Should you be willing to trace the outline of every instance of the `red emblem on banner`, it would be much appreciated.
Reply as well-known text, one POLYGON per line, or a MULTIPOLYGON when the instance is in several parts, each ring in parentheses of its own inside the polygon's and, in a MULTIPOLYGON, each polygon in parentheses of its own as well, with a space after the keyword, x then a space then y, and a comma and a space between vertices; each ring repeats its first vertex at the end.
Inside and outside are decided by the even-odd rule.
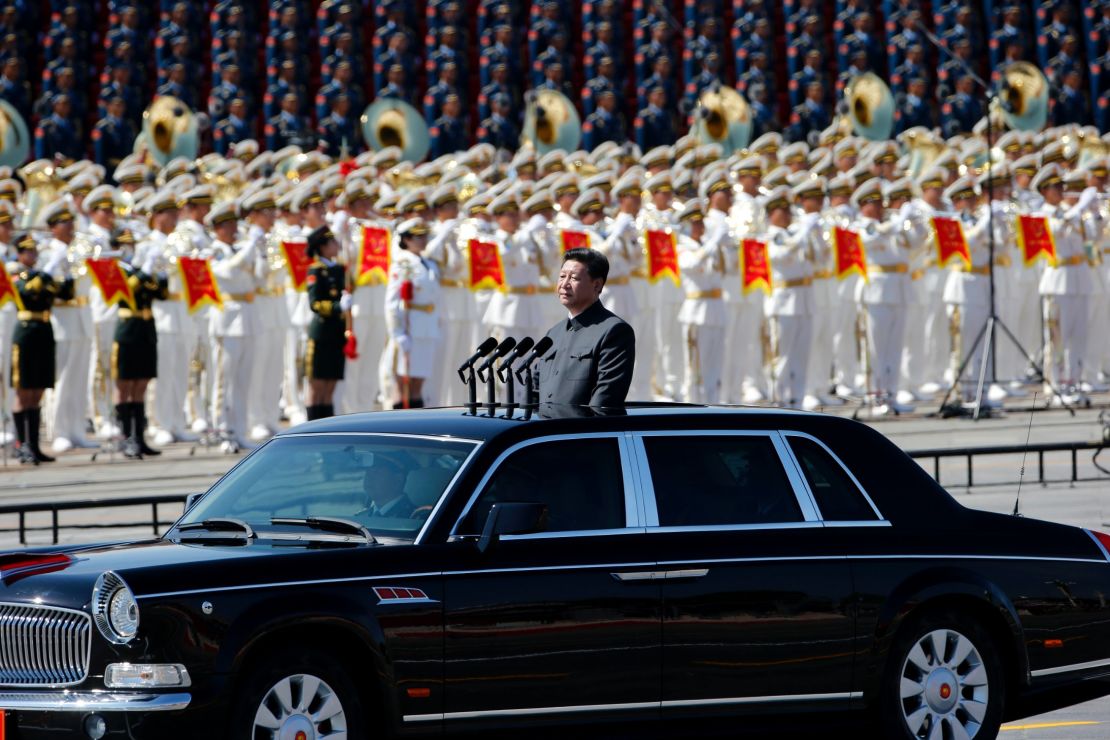
POLYGON ((744 239, 741 243, 741 275, 743 292, 746 294, 756 289, 760 289, 765 293, 770 294, 772 287, 772 278, 767 243, 752 239, 744 239))
POLYGON ((308 273, 312 261, 307 254, 307 243, 303 241, 281 241, 281 248, 285 259, 287 268, 295 290, 302 291, 306 288, 308 273))
POLYGON ((645 235, 645 242, 647 254, 647 268, 649 281, 653 283, 664 277, 669 277, 676 285, 680 284, 680 273, 678 261, 675 235, 671 232, 659 230, 646 230, 645 235))
POLYGON ((589 234, 585 232, 566 230, 561 230, 560 235, 563 253, 575 248, 587 248, 591 247, 589 234))
POLYGON ((128 282, 127 275, 117 260, 113 258, 88 258, 86 262, 89 272, 102 295, 106 304, 112 305, 122 300, 134 310, 135 306, 134 295, 128 282))
POLYGON ((856 232, 834 226, 834 240, 836 264, 836 275, 838 279, 843 279, 853 272, 859 274, 866 282, 867 278, 867 262, 860 235, 856 232))
POLYGON ((1057 266, 1057 255, 1054 240, 1047 217, 1019 215, 1017 219, 1017 240, 1026 266, 1030 266, 1039 259, 1045 258, 1051 266, 1057 266))
POLYGON ((385 284, 387 282, 391 261, 390 246, 391 236, 387 228, 366 225, 363 229, 363 238, 359 253, 357 276, 355 282, 357 286, 385 284))
POLYGON ((479 290, 488 289, 505 290, 505 279, 503 265, 497 245, 491 242, 483 242, 476 239, 468 240, 469 286, 470 290, 479 290))
POLYGON ((11 278, 6 269, 0 266, 0 307, 11 300, 16 306, 18 310, 23 310, 22 302, 11 278))
POLYGON ((971 258, 968 244, 960 221, 956 219, 943 217, 933 217, 931 220, 937 246, 937 264, 941 267, 946 267, 953 259, 958 258, 963 262, 965 268, 971 268, 971 258))
POLYGON ((186 303, 189 312, 193 313, 204 305, 212 305, 222 310, 223 303, 208 259, 180 257, 178 263, 184 286, 186 303))

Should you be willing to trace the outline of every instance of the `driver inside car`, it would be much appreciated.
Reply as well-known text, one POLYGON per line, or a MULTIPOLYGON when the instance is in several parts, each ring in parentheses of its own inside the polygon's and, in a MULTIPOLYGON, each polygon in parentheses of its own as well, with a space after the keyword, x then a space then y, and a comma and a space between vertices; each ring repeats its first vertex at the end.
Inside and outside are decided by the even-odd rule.
POLYGON ((375 452, 372 466, 366 471, 363 481, 363 489, 369 498, 365 512, 372 516, 396 518, 410 518, 416 509, 415 505, 406 494, 404 490, 409 471, 412 467, 396 456, 375 452))

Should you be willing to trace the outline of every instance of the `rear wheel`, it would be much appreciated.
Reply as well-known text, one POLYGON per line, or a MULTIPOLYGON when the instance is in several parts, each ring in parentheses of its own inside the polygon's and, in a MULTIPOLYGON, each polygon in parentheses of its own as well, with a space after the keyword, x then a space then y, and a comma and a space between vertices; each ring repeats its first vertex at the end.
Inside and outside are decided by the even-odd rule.
POLYGON ((1005 691, 1002 665, 992 638, 979 623, 955 613, 943 612, 923 616, 901 630, 890 651, 881 695, 882 715, 887 737, 926 740, 990 740, 996 737, 1001 723, 1005 691))

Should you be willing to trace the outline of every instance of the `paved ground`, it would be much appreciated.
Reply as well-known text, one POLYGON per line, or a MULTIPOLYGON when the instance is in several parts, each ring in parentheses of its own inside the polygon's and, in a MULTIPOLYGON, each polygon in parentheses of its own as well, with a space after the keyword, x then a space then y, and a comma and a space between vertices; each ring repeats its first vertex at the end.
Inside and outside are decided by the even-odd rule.
MULTIPOLYGON (((93 463, 90 451, 66 453, 57 463, 36 468, 22 467, 10 460, 0 467, 0 505, 95 499, 100 500, 155 494, 184 494, 203 491, 242 457, 225 455, 214 448, 173 445, 161 457, 132 462, 102 452, 93 463)), ((928 418, 922 414, 873 421, 876 427, 905 449, 960 448, 989 445, 1023 445, 1028 437, 1032 443, 1099 440, 1102 432, 1097 409, 1080 410, 1074 417, 1059 409, 1032 413, 1014 408, 1000 418, 981 420, 928 418)), ((1071 460, 1067 453, 1052 453, 1046 457, 1046 479, 1066 482, 1037 484, 1036 456, 1027 457, 1020 492, 1020 507, 1023 515, 1110 531, 1110 475, 1092 464, 1092 453, 1086 451, 1077 458, 1080 483, 1070 484, 1071 460)), ((1012 512, 1018 495, 1022 455, 976 458, 973 488, 966 487, 966 460, 958 458, 943 461, 940 480, 964 505, 993 511, 1012 512)), ((1009 723, 1001 736, 1006 740, 1102 740, 1110 736, 1110 697, 1009 723)), ((153 531, 150 506, 59 513, 62 542, 108 540, 150 535, 153 531), (75 528, 102 525, 105 521, 137 523, 133 527, 75 528)), ((51 543, 50 513, 39 513, 26 516, 27 541, 31 546, 51 543)), ((18 515, 0 513, 0 548, 18 547, 18 515)), ((162 505, 158 513, 163 523, 174 520, 181 505, 162 505)), ((1097 461, 1110 471, 1110 450, 1097 461)), ((1100 405, 1110 405, 1110 395, 1096 398, 1100 405)), ((932 473, 932 461, 921 462, 932 473)))

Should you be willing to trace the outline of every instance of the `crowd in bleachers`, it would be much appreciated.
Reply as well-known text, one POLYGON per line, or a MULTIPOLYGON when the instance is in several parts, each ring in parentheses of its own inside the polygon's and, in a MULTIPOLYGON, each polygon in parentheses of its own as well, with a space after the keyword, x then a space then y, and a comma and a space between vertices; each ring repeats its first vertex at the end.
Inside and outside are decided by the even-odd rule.
POLYGON ((498 0, 202 0, 141 3, 130 0, 5 0, 0 11, 0 97, 12 104, 35 130, 35 157, 94 158, 110 168, 130 151, 144 110, 157 95, 172 95, 210 118, 204 142, 223 154, 236 141, 255 137, 273 150, 292 144, 336 154, 363 150, 359 115, 374 98, 401 98, 421 110, 431 132, 433 156, 484 141, 509 150, 517 145, 528 90, 551 88, 564 93, 581 108, 584 146, 631 139, 644 150, 673 141, 687 129, 700 93, 718 84, 735 85, 753 106, 754 135, 780 129, 789 140, 801 140, 830 124, 845 86, 853 76, 871 70, 887 80, 895 98, 897 131, 916 126, 939 127, 945 136, 969 131, 984 112, 986 97, 975 77, 995 81, 1007 61, 1026 60, 1042 69, 1051 83, 1050 124, 1093 123, 1105 131, 1110 123, 1110 2, 942 0, 930 5, 908 0, 537 0, 527 3, 498 0))

